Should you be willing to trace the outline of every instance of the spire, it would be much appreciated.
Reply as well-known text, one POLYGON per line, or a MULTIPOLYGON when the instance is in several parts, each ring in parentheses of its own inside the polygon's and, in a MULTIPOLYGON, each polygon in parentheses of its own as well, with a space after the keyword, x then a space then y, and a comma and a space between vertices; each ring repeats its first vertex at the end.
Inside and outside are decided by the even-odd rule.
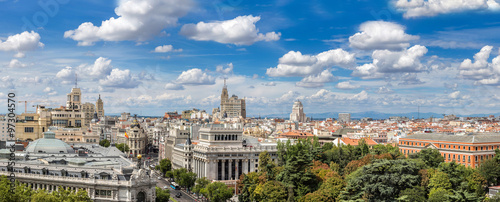
POLYGON ((77 86, 77 74, 75 72, 75 88, 79 88, 77 86))
POLYGON ((99 95, 99 99, 101 99, 100 93, 99 95))
POLYGON ((226 82, 226 78, 224 78, 224 88, 227 88, 226 82))

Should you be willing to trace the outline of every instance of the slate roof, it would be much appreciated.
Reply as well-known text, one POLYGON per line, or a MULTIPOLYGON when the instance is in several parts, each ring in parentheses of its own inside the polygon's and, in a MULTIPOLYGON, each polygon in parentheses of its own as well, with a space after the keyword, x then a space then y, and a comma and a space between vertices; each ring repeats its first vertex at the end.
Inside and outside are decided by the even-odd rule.
POLYGON ((419 140, 440 141, 459 142, 468 143, 481 143, 500 142, 500 133, 470 133, 463 135, 458 135, 443 133, 420 133, 422 134, 418 134, 410 135, 406 137, 400 139, 412 139, 419 140))

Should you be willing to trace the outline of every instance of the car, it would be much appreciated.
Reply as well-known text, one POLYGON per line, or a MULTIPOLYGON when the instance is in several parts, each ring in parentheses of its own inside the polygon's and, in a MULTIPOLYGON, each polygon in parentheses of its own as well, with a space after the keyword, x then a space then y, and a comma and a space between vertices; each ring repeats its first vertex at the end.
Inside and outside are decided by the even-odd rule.
POLYGON ((164 186, 163 189, 168 189, 168 186, 164 186))
POLYGON ((161 180, 163 178, 159 177, 158 176, 158 180, 161 180))
POLYGON ((179 198, 183 195, 181 193, 177 193, 175 196, 178 198, 179 198))

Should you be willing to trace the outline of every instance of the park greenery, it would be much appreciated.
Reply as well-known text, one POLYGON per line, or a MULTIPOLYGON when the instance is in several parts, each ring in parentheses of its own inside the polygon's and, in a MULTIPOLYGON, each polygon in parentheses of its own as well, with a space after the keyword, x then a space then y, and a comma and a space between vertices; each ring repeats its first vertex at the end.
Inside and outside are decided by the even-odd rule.
POLYGON ((498 201, 487 197, 488 186, 500 184, 500 151, 498 150, 495 158, 484 160, 478 168, 469 168, 454 162, 446 162, 437 149, 425 149, 418 153, 406 157, 399 152, 399 148, 391 145, 376 145, 370 148, 362 139, 358 146, 344 145, 337 146, 326 142, 322 147, 316 139, 302 139, 292 143, 288 142, 278 143, 277 161, 273 161, 270 155, 266 152, 260 153, 258 172, 253 172, 241 175, 238 182, 240 192, 238 200, 243 202, 262 201, 396 201, 498 201))
MULTIPOLYGON (((455 162, 445 162, 438 150, 429 148, 406 156, 399 152, 399 148, 391 145, 377 145, 369 147, 363 139, 357 146, 345 145, 334 145, 330 143, 320 144, 317 139, 300 139, 292 144, 290 141, 278 143, 276 160, 266 151, 259 155, 259 163, 257 172, 242 174, 237 182, 239 192, 238 199, 242 202, 267 201, 273 202, 284 201, 296 201, 300 202, 313 201, 399 201, 403 202, 436 201, 500 201, 500 195, 487 198, 488 187, 500 184, 500 150, 496 150, 496 157, 483 160, 478 168, 470 168, 455 162)), ((183 188, 204 196, 211 201, 225 201, 232 197, 234 190, 221 182, 212 182, 206 178, 196 179, 196 174, 191 172, 184 168, 171 170, 171 161, 164 159, 157 167, 165 176, 173 179, 183 188)))
POLYGON ((23 202, 27 201, 36 202, 90 202, 91 200, 86 191, 81 189, 77 191, 71 191, 64 189, 60 186, 57 191, 49 192, 44 189, 33 190, 25 185, 16 181, 15 187, 13 192, 10 191, 11 184, 6 176, 0 176, 0 201, 11 202, 23 202))

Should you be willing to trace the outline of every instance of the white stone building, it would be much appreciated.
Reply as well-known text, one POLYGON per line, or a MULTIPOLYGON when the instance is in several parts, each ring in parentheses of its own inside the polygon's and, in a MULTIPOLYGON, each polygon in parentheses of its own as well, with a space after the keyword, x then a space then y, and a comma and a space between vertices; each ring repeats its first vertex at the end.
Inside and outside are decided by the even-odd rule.
MULTIPOLYGON (((55 138, 55 133, 49 131, 44 133, 44 137, 30 143, 24 152, 16 153, 15 164, 13 168, 16 180, 35 190, 40 189, 44 189, 50 192, 58 190, 59 187, 69 190, 76 190, 81 189, 85 190, 93 201, 155 201, 156 195, 155 191, 156 181, 149 171, 139 168, 137 164, 125 158, 123 153, 113 147, 105 148, 98 145, 90 145, 86 144, 70 146, 66 143, 60 140, 55 138)), ((0 152, 0 175, 9 175, 10 173, 7 169, 7 163, 6 159, 11 154, 3 148, 0 152)))
POLYGON ((189 137, 185 143, 175 145, 173 152, 173 160, 172 162, 173 168, 178 168, 183 167, 197 174, 198 178, 206 177, 210 180, 223 181, 239 179, 240 174, 258 171, 258 158, 260 153, 264 151, 268 151, 272 158, 276 161, 277 155, 277 143, 260 143, 254 138, 242 135, 243 130, 240 124, 227 125, 215 124, 211 124, 200 127, 199 131, 199 140, 193 145, 189 137))
POLYGON ((297 122, 306 122, 307 120, 306 114, 303 111, 303 107, 302 103, 298 100, 296 101, 295 101, 292 108, 292 112, 290 115, 290 121, 297 122))

